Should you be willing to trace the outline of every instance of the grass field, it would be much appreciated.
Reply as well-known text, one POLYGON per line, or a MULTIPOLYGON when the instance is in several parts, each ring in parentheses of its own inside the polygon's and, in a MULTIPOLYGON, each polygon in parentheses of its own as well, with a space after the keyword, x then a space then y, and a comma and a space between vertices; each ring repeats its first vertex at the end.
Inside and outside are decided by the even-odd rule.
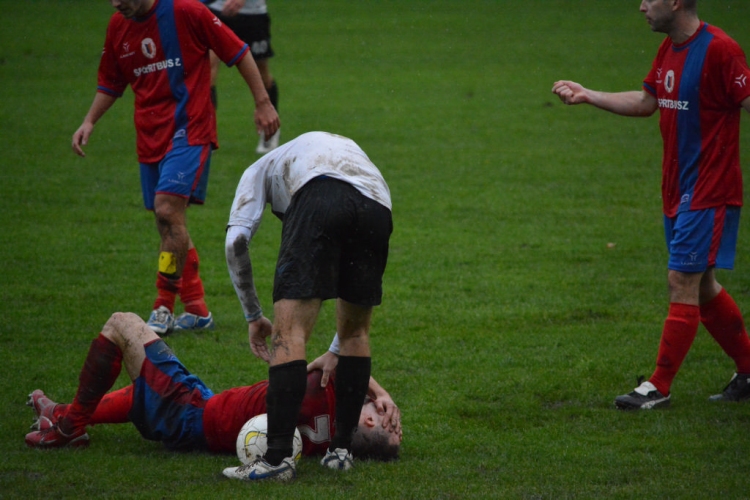
MULTIPOLYGON (((750 405, 709 405, 706 398, 724 387, 735 368, 702 328, 673 386, 671 410, 626 414, 613 410, 613 397, 633 389, 638 375, 650 375, 667 306, 666 259, 660 213, 660 143, 657 118, 626 119, 585 107, 565 107, 549 92, 554 80, 569 77, 598 90, 637 90, 663 36, 651 33, 635 1, 496 0, 270 1, 275 56, 271 63, 281 91, 282 141, 309 130, 325 130, 354 138, 381 169, 393 193, 395 223, 383 305, 376 310, 372 333, 373 373, 404 410, 403 458, 388 464, 362 462, 349 474, 335 474, 304 458, 295 484, 237 484, 220 475, 234 457, 168 453, 160 444, 144 441, 131 425, 92 428, 89 450, 29 451, 22 441, 32 417, 25 396, 37 387, 62 402, 72 399, 88 344, 112 312, 125 309, 147 317, 153 301, 158 242, 152 215, 142 208, 135 152, 130 92, 101 120, 82 160, 70 152, 70 139, 94 97, 98 60, 111 7, 102 0, 0 0, 0 125, 4 146, 0 161, 0 395, 0 498, 536 498, 750 498, 748 467, 750 405)), ((213 333, 175 335, 167 340, 186 365, 217 391, 266 378, 266 366, 250 354, 242 314, 223 260, 224 227, 238 177, 256 158, 250 95, 234 69, 222 68, 219 89, 219 149, 214 156, 207 205, 189 211, 189 227, 200 252, 207 300, 218 322, 213 333)), ((720 26, 750 51, 750 3, 745 0, 700 1, 701 17, 720 26)), ((280 225, 269 216, 251 247, 261 299, 270 315, 272 275, 280 225)), ((718 275, 744 312, 750 311, 750 222, 744 217, 735 270, 718 275)), ((326 305, 309 346, 310 357, 326 349, 334 327, 331 304, 326 305)), ((750 117, 743 116, 742 164, 750 162, 750 117)))

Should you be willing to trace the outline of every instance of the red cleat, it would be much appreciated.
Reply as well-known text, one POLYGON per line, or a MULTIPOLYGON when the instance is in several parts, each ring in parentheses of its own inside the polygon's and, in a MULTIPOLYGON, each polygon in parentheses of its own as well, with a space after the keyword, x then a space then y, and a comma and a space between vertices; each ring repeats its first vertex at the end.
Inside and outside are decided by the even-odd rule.
POLYGON ((46 427, 50 424, 55 424, 63 413, 65 405, 54 402, 45 395, 43 391, 36 389, 29 396, 26 404, 32 408, 35 414, 36 419, 30 428, 33 430, 42 430, 41 421, 45 418, 49 423, 46 427))
POLYGON ((53 425, 48 427, 49 420, 45 417, 40 417, 40 426, 42 430, 31 432, 26 435, 25 440, 27 446, 34 448, 46 449, 68 447, 85 447, 89 445, 89 437, 84 428, 75 430, 70 434, 66 434, 61 431, 58 424, 53 425))

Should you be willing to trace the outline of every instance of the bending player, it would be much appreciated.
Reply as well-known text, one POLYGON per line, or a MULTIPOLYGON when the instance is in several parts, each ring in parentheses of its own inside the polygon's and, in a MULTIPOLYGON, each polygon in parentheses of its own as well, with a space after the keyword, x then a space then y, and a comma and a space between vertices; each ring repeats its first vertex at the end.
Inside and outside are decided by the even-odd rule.
MULTIPOLYGON (((100 334, 92 343, 80 374, 77 393, 72 404, 58 404, 51 400, 40 390, 31 392, 28 403, 35 411, 36 421, 24 441, 32 448, 86 447, 90 442, 86 427, 90 425, 132 422, 144 438, 163 442, 168 449, 235 453, 236 438, 243 424, 252 417, 266 412, 266 393, 269 381, 262 381, 250 386, 232 388, 216 395, 198 378, 186 369, 163 340, 135 313, 114 313, 106 323, 100 334), (107 394, 119 376, 123 362, 133 384, 107 394)), ((337 355, 330 351, 308 365, 307 391, 297 426, 302 434, 304 455, 325 454, 335 429, 335 373, 329 377, 337 355)), ((402 436, 400 412, 387 392, 371 377, 367 399, 364 403, 352 446, 358 448, 357 455, 381 460, 397 459, 402 436)))

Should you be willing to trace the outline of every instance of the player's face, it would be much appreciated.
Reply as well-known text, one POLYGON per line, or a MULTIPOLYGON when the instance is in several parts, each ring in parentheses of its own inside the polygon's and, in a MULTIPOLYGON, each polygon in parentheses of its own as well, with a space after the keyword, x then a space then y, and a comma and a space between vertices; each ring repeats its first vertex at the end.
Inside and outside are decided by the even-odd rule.
MULTIPOLYGON (((369 401, 362 407, 362 411, 360 417, 360 427, 361 431, 368 432, 370 429, 383 427, 384 416, 379 415, 373 401, 369 401), (369 420, 370 424, 369 426, 364 423, 369 420)), ((400 445, 402 438, 402 431, 400 421, 396 427, 389 425, 384 429, 389 435, 389 444, 394 445, 400 445)))
POLYGON ((674 0, 641 0, 640 11, 644 13, 647 21, 651 27, 652 31, 666 33, 670 32, 675 16, 673 8, 674 0))
POLYGON ((141 16, 146 14, 153 4, 155 0, 110 0, 111 5, 121 13, 125 18, 129 19, 137 16, 141 16))

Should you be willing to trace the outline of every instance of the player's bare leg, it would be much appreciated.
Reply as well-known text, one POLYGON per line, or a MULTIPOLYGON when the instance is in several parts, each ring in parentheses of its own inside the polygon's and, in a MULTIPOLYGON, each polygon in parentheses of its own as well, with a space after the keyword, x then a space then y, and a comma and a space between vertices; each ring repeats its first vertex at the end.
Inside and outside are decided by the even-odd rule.
POLYGON ((123 362, 130 378, 133 382, 139 375, 145 358, 144 344, 161 339, 158 335, 152 331, 140 317, 133 313, 125 313, 119 312, 113 314, 103 327, 101 334, 119 347, 122 352, 123 362))
POLYGON ((145 357, 143 343, 160 338, 138 317, 131 313, 116 313, 111 316, 96 339, 92 342, 79 376, 79 384, 75 398, 66 411, 53 425, 27 434, 25 441, 28 446, 36 448, 53 448, 69 446, 76 447, 88 445, 89 438, 86 428, 100 401, 116 381, 120 373, 123 360, 132 380, 138 376, 145 357))
POLYGON ((272 348, 269 371, 269 383, 266 401, 268 417, 268 451, 263 459, 272 467, 281 466, 283 460, 293 456, 293 440, 297 419, 305 393, 307 381, 305 344, 314 326, 322 303, 320 299, 298 300, 283 299, 274 303, 274 320, 272 338, 272 348))
POLYGON ((338 298, 337 305, 337 330, 340 341, 340 354, 337 366, 336 393, 336 430, 326 455, 320 463, 324 466, 345 471, 353 466, 353 458, 350 452, 352 436, 358 427, 362 404, 367 394, 371 368, 371 362, 369 342, 369 334, 372 312, 372 307, 359 306, 338 298))
POLYGON ((154 212, 157 228, 161 239, 156 287, 157 287, 157 297, 154 303, 153 311, 148 321, 149 327, 158 334, 165 335, 171 332, 174 326, 174 306, 176 298, 181 290, 182 283, 181 279, 189 247, 192 243, 186 225, 186 218, 187 200, 177 196, 162 194, 155 195, 154 212))

